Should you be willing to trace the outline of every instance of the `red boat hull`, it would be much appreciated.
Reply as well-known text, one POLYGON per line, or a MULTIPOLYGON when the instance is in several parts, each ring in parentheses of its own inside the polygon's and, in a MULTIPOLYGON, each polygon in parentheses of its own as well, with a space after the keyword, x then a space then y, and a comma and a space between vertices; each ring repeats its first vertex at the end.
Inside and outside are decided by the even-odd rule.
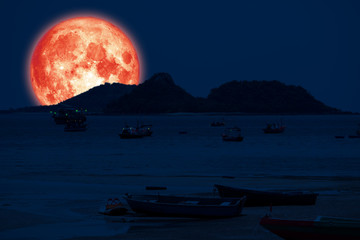
POLYGON ((261 225, 273 233, 287 240, 360 240, 360 229, 358 224, 338 224, 330 222, 312 221, 285 220, 283 219, 273 219, 269 217, 263 217, 260 222, 261 225))

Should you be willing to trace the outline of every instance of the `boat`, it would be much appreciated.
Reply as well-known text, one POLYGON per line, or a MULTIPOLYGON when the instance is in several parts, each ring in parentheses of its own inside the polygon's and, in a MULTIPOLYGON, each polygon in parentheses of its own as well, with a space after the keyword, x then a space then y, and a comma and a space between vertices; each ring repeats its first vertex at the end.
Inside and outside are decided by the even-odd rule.
POLYGON ((126 127, 123 128, 122 131, 119 135, 121 139, 133 139, 142 138, 145 136, 138 130, 140 129, 136 128, 126 126, 126 127))
POLYGON ((60 108, 56 111, 52 111, 49 113, 52 113, 52 117, 54 120, 56 124, 63 125, 67 124, 70 119, 70 121, 75 120, 84 122, 86 121, 86 117, 84 112, 82 110, 78 110, 74 108, 70 107, 66 107, 68 108, 60 108))
POLYGON ((225 129, 224 134, 223 132, 222 137, 223 141, 234 141, 238 142, 243 141, 244 138, 243 137, 241 134, 241 129, 236 127, 232 128, 229 128, 225 129))
POLYGON ((286 127, 281 123, 279 124, 274 123, 272 124, 267 124, 267 127, 263 129, 264 133, 267 134, 275 134, 282 133, 284 132, 286 127))
POLYGON ((121 202, 118 198, 111 199, 110 197, 107 202, 105 206, 100 208, 99 213, 106 215, 115 216, 120 216, 126 214, 128 210, 121 202))
POLYGON ((260 225, 261 225, 268 230, 284 239, 293 240, 356 240, 360 239, 360 219, 355 219, 332 217, 324 217, 320 216, 313 220, 293 220, 281 219, 273 218, 269 216, 264 216, 260 221, 260 225))
POLYGON ((220 196, 220 197, 231 198, 240 198, 246 195, 247 199, 245 206, 270 206, 270 205, 274 206, 297 205, 315 205, 318 194, 311 192, 299 192, 289 191, 285 192, 269 191, 262 191, 249 189, 237 188, 215 184, 214 186, 217 190, 220 196))
POLYGON ((215 127, 225 126, 225 122, 223 121, 213 121, 210 125, 210 126, 215 127))
POLYGON ((238 199, 207 198, 203 197, 187 197, 181 196, 159 195, 125 195, 124 197, 133 211, 139 213, 155 216, 186 217, 209 218, 220 218, 235 217, 240 215, 244 205, 246 197, 238 199))
POLYGON ((146 137, 147 136, 151 136, 153 132, 152 129, 152 125, 141 125, 139 128, 140 133, 144 136, 146 137))

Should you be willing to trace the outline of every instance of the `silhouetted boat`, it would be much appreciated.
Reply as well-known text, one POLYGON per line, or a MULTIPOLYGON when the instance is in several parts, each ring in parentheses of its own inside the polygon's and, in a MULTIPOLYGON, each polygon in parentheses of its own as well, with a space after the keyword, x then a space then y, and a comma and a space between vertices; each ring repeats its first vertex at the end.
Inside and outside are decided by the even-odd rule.
POLYGON ((267 206, 274 205, 272 206, 291 205, 315 205, 318 194, 311 192, 290 192, 262 191, 247 189, 237 188, 220 185, 215 184, 214 187, 218 190, 220 197, 231 198, 240 198, 246 196, 247 197, 246 206, 267 206))
POLYGON ((60 108, 55 111, 51 111, 52 117, 53 118, 55 123, 60 125, 61 124, 66 124, 67 121, 70 114, 76 110, 73 108, 60 108))
POLYGON ((127 195, 124 197, 132 210, 137 213, 142 213, 155 216, 187 217, 212 218, 222 218, 239 216, 241 212, 246 199, 246 197, 239 199, 206 198, 202 197, 187 197, 173 196, 151 195, 139 195, 135 196, 127 195))
POLYGON ((332 217, 318 217, 317 219, 310 221, 301 220, 297 220, 277 219, 266 216, 261 219, 260 224, 261 225, 273 233, 285 239, 292 240, 360 240, 360 219, 352 219, 332 217))
POLYGON ((152 125, 141 125, 139 128, 139 132, 144 136, 151 136, 153 132, 152 129, 152 125))
POLYGON ((236 127, 232 128, 229 128, 225 129, 224 134, 223 132, 222 137, 223 141, 236 141, 238 142, 243 141, 244 138, 243 137, 241 134, 241 129, 236 127))
POLYGON ((274 123, 272 124, 267 124, 267 127, 263 129, 264 133, 269 134, 275 134, 282 133, 284 132, 286 127, 281 123, 279 124, 274 123))
POLYGON ((346 137, 344 136, 335 136, 335 138, 340 139, 344 139, 346 137))
POLYGON ((125 214, 129 210, 120 202, 121 201, 117 198, 113 199, 108 199, 108 200, 105 206, 100 208, 99 213, 106 215, 116 216, 120 216, 125 214))
POLYGON ((210 126, 214 127, 225 126, 225 122, 223 121, 215 121, 211 123, 210 126))
POLYGON ((121 130, 123 131, 119 134, 120 138, 125 139, 132 139, 143 138, 144 136, 139 130, 138 128, 129 127, 125 127, 121 130))

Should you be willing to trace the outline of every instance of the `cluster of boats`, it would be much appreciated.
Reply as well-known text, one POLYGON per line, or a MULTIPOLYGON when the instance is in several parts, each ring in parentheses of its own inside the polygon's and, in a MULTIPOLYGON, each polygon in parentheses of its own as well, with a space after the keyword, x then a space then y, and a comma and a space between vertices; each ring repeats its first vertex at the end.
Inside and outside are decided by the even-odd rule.
MULTIPOLYGON (((102 208, 101 213, 108 215, 120 215, 129 214, 130 209, 138 216, 146 215, 149 216, 172 217, 203 218, 227 218, 240 216, 244 207, 269 206, 306 205, 315 205, 318 194, 311 192, 291 192, 263 191, 248 189, 230 187, 216 184, 214 187, 218 192, 220 196, 214 197, 183 196, 163 195, 135 195, 125 194, 123 197, 127 204, 123 204, 117 199, 114 200, 110 199, 105 207, 102 208)), ((319 217, 312 221, 281 219, 273 218, 269 215, 265 215, 260 221, 260 225, 272 232, 285 239, 293 240, 338 239, 360 239, 360 220, 331 217, 319 217)))
MULTIPOLYGON (((224 133, 223 131, 222 137, 223 141, 234 141, 239 142, 243 141, 244 138, 241 133, 241 129, 237 127, 232 127, 234 128, 225 128, 224 133)), ((267 124, 266 128, 262 129, 265 134, 277 134, 282 133, 284 132, 286 127, 281 123, 275 123, 271 124, 267 124)), ((214 122, 210 125, 213 126, 223 126, 226 124, 223 122, 214 122), (221 123, 222 125, 218 124, 221 123)))
POLYGON ((65 125, 64 130, 66 132, 73 132, 86 131, 87 129, 86 118, 85 111, 81 110, 78 110, 74 108, 61 108, 56 111, 52 112, 50 112, 56 124, 61 125, 65 125))

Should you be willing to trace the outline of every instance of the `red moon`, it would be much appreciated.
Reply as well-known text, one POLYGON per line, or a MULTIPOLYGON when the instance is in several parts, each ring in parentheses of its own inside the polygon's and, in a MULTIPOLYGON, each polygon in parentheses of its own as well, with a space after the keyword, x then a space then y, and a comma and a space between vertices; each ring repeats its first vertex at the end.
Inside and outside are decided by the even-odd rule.
POLYGON ((138 57, 135 49, 129 38, 117 27, 109 22, 99 18, 91 17, 76 17, 61 22, 52 27, 40 40, 33 51, 30 64, 30 77, 33 90, 40 104, 45 105, 51 105, 59 103, 84 92, 96 86, 106 83, 139 84, 140 70, 138 57))

